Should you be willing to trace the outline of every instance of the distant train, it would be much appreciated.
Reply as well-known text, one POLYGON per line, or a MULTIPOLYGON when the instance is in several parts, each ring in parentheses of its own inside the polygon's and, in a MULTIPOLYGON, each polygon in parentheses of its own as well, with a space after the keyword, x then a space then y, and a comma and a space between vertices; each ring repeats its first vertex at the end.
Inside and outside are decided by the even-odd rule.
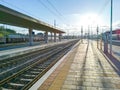
POLYGON ((112 36, 112 40, 120 40, 120 34, 113 34, 112 36))
MULTIPOLYGON (((12 34, 14 35, 9 35, 3 38, 4 37, 0 38, 0 43, 5 43, 3 42, 9 43, 13 43, 24 42, 28 42, 29 40, 29 36, 27 35, 15 34, 16 35, 12 34)), ((34 42, 39 41, 43 41, 44 39, 44 35, 41 33, 40 33, 36 35, 33 35, 33 41, 36 41, 34 42)))
MULTIPOLYGON (((115 29, 117 30, 113 30, 112 33, 112 40, 120 40, 120 29, 115 29)), ((104 32, 108 35, 108 39, 110 39, 110 31, 106 31, 108 32, 104 32)))

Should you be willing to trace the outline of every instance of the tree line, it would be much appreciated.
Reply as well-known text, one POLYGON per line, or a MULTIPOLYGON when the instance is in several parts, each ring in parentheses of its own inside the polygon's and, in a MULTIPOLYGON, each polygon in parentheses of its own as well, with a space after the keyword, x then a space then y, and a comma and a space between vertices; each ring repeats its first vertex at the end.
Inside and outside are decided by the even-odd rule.
POLYGON ((6 36, 6 37, 11 34, 16 34, 16 31, 11 29, 5 28, 4 26, 0 26, 0 37, 2 37, 6 36))

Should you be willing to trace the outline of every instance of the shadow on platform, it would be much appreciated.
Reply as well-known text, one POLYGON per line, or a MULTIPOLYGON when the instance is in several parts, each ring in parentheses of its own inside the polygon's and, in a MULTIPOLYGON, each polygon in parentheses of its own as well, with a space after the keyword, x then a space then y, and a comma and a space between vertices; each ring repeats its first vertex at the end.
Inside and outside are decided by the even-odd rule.
POLYGON ((111 55, 108 53, 104 54, 110 59, 108 60, 107 58, 107 60, 113 68, 117 73, 120 77, 120 61, 116 59, 113 55, 111 55))

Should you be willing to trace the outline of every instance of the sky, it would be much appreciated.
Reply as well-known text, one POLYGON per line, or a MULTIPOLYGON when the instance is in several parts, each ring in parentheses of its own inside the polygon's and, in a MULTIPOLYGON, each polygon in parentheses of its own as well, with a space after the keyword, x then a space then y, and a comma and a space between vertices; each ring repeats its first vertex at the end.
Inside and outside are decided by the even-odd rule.
MULTIPOLYGON (((25 14, 33 17, 40 20, 50 24, 53 25, 54 25, 54 21, 56 21, 56 27, 58 27, 62 29, 64 31, 68 32, 72 34, 79 34, 81 26, 83 26, 86 33, 88 26, 93 28, 97 26, 109 26, 110 22, 110 0, 0 0, 0 4, 1 4, 15 10, 25 14)), ((120 0, 113 0, 113 25, 116 26, 116 24, 118 29, 118 24, 120 27, 120 11, 119 13, 120 7, 120 0)), ((94 28, 93 31, 94 32, 95 32, 94 28)))

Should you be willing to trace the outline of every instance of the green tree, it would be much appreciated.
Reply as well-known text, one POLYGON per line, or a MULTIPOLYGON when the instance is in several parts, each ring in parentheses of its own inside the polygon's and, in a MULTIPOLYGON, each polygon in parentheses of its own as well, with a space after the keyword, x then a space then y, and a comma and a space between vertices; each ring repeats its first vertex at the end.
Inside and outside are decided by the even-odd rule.
POLYGON ((3 27, 5 26, 0 26, 0 37, 8 36, 8 35, 12 34, 16 34, 16 32, 14 30, 6 28, 3 27))

